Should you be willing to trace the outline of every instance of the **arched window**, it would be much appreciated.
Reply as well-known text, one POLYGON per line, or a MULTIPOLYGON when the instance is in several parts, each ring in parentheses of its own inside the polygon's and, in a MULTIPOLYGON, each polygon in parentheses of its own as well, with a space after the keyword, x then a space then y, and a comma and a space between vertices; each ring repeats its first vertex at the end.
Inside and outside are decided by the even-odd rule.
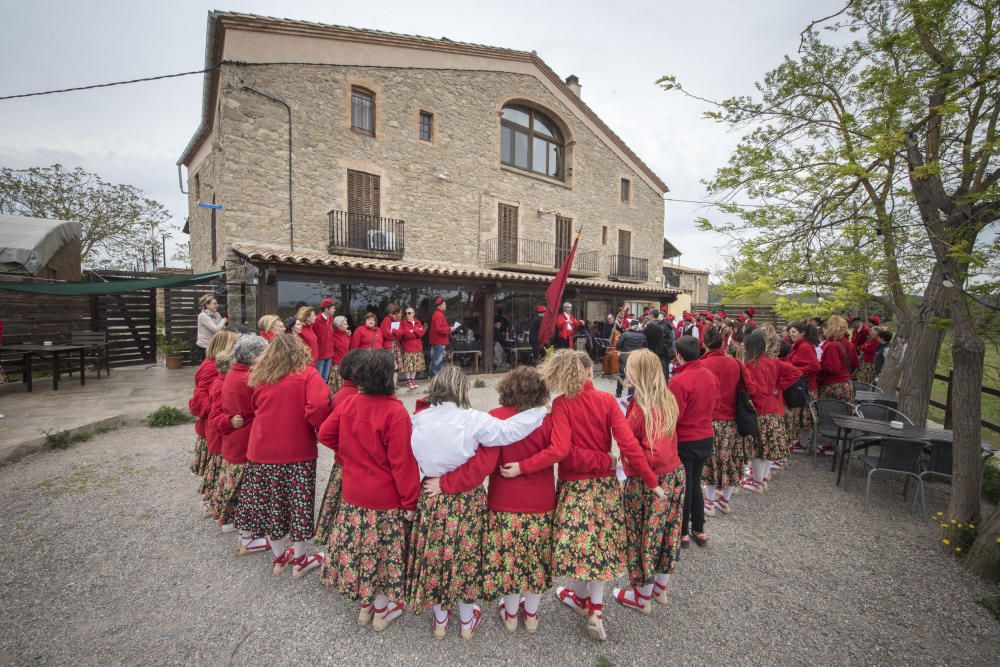
POLYGON ((530 108, 510 104, 502 109, 501 120, 501 162, 507 165, 527 170, 562 180, 565 173, 565 142, 557 124, 540 112, 530 108))

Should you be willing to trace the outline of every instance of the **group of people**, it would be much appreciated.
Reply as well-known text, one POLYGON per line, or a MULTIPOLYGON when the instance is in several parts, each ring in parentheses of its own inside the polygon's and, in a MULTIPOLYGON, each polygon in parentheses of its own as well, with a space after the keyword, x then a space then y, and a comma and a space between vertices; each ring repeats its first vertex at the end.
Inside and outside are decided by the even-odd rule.
MULTIPOLYGON (((784 359, 782 338, 770 325, 735 327, 727 320, 672 340, 674 356, 665 372, 660 354, 649 349, 631 350, 623 371, 630 398, 623 402, 594 387, 593 361, 583 351, 556 349, 538 368, 522 367, 506 374, 497 385, 499 406, 487 413, 471 409, 469 380, 461 369, 447 364, 438 369, 411 416, 395 394, 401 354, 384 345, 383 326, 366 316, 365 332, 330 364, 341 380, 334 392, 304 331, 324 317, 336 320, 329 303, 317 314, 301 312, 283 331, 261 319, 260 335, 221 330, 212 335, 197 373, 189 410, 197 417, 192 473, 200 476, 201 510, 224 531, 236 531, 238 554, 272 553, 271 572, 300 578, 317 569, 321 582, 358 604, 358 622, 381 632, 405 612, 430 612, 433 637, 445 638, 457 612, 460 636, 471 640, 484 615, 479 601, 490 601, 506 630, 538 631, 540 599, 558 576, 570 581, 553 592, 560 601, 585 618, 586 632, 599 641, 608 637, 603 623, 605 584, 627 573, 629 585, 611 589, 611 600, 625 608, 649 615, 655 603, 666 604, 670 579, 681 548, 708 543, 704 516, 729 512, 736 486, 763 493, 772 472, 781 469, 806 422, 801 412, 786 411, 782 393, 805 376, 813 393, 840 396, 850 391, 850 356, 854 354, 844 319, 835 315, 824 323, 821 346, 813 323, 791 324, 784 359), (738 394, 748 392, 757 411, 758 435, 740 436, 734 419, 738 394), (316 467, 319 443, 333 451, 334 461, 316 517, 316 467)), ((388 322, 401 322, 410 313, 391 311, 388 322)), ((406 340, 396 327, 389 326, 391 340, 406 340)))

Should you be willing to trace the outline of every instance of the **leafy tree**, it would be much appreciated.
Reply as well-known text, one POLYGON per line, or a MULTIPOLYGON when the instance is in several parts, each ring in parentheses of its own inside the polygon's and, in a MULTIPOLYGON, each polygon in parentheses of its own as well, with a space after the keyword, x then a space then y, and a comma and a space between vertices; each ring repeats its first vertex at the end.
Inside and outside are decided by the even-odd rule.
POLYGON ((49 167, 36 167, 20 170, 0 167, 0 213, 80 222, 83 226, 81 244, 82 262, 86 267, 123 268, 132 264, 145 253, 151 253, 158 242, 161 228, 170 216, 164 205, 143 196, 142 190, 130 185, 108 183, 99 176, 77 167, 69 172, 61 165, 55 164, 49 167))

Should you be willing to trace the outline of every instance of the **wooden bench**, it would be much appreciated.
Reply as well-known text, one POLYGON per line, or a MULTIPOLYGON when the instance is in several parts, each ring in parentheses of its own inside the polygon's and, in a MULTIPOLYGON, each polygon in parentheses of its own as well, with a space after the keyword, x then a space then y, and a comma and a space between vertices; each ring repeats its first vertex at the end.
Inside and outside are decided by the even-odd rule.
POLYGON ((110 368, 108 346, 108 337, 106 329, 98 331, 75 331, 71 333, 71 343, 74 345, 83 345, 86 349, 85 355, 94 359, 97 372, 97 377, 100 378, 102 364, 110 377, 110 368))

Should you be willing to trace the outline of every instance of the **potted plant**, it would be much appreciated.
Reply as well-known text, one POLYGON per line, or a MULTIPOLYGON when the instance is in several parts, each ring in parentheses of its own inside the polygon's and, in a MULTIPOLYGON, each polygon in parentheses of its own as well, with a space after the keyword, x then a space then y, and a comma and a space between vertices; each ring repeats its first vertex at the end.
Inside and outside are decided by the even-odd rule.
POLYGON ((190 342, 176 339, 172 339, 163 343, 160 349, 165 359, 165 364, 168 369, 181 369, 185 353, 189 352, 191 348, 190 342))

